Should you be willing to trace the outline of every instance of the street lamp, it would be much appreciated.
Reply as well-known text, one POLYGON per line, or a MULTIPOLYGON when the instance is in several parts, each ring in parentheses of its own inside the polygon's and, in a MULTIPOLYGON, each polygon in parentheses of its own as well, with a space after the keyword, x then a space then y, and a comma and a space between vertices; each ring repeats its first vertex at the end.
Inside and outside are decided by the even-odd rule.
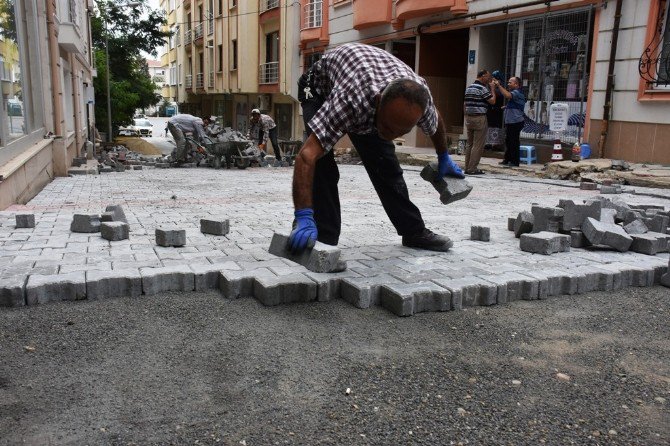
MULTIPOLYGON (((106 71, 107 75, 106 84, 107 109, 108 119, 108 125, 107 142, 113 142, 112 133, 111 97, 110 90, 110 78, 109 51, 108 29, 107 16, 107 4, 105 3, 105 15, 103 19, 104 20, 105 38, 106 60, 106 71)), ((142 3, 138 1, 130 2, 117 5, 119 7, 133 7, 140 6, 142 3)))

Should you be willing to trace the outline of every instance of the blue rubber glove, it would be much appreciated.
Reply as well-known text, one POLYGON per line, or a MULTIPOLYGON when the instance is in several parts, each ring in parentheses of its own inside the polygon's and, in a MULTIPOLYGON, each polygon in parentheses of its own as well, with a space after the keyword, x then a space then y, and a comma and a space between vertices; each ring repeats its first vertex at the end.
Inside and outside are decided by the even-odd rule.
POLYGON ((438 155, 438 174, 434 181, 439 181, 446 175, 447 175, 463 179, 465 176, 463 172, 459 166, 452 160, 447 152, 444 152, 438 155))
POLYGON ((313 245, 317 239, 318 235, 316 224, 314 218, 314 213, 312 208, 304 208, 295 211, 294 216, 295 214, 296 225, 289 237, 288 243, 290 251, 295 253, 304 250, 309 245, 313 245))

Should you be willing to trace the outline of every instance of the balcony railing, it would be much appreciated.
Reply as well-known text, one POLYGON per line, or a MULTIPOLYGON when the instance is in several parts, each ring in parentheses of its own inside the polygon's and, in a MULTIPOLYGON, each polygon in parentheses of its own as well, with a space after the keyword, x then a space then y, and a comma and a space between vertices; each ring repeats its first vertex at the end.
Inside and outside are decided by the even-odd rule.
POLYGON ((77 24, 77 14, 76 1, 74 0, 69 0, 68 8, 69 10, 69 21, 72 23, 77 24))
POLYGON ((193 77, 191 74, 187 74, 186 76, 185 74, 185 88, 190 89, 192 89, 193 85, 193 77))
POLYGON ((192 34, 192 30, 190 29, 185 29, 184 32, 184 44, 187 45, 191 44, 191 43, 193 39, 192 34))
POLYGON ((208 35, 212 35, 214 32, 214 17, 212 13, 210 11, 208 18, 208 35))
POLYGON ((202 39, 204 34, 203 31, 203 23, 199 23, 199 24, 195 26, 194 31, 194 40, 202 39))
POLYGON ((260 65, 259 78, 259 84, 273 84, 278 83, 279 77, 279 62, 268 62, 260 65))
POLYGON ((308 0, 304 8, 304 24, 303 29, 322 27, 323 9, 323 0, 308 0))
POLYGON ((212 70, 208 75, 208 88, 214 88, 215 78, 215 74, 212 70))
POLYGON ((204 89, 204 73, 197 73, 196 76, 196 89, 204 89))
POLYGON ((260 12, 261 14, 269 10, 274 9, 279 7, 279 0, 260 0, 260 12))

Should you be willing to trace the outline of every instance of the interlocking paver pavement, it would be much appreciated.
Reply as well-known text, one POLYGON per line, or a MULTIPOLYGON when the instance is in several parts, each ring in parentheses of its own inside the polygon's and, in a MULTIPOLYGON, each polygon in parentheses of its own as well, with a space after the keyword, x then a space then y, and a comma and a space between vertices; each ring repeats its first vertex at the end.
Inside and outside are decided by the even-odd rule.
MULTIPOLYGON (((254 168, 245 170, 181 169, 154 169, 56 179, 26 205, 15 205, 0 213, 0 299, 2 305, 81 299, 89 289, 92 298, 112 297, 127 289, 137 294, 137 277, 141 277, 143 293, 150 294, 165 290, 185 290, 219 288, 226 297, 248 297, 259 289, 267 299, 271 283, 283 284, 278 298, 272 297, 272 304, 305 299, 288 297, 284 294, 309 289, 320 302, 342 297, 342 283, 356 283, 380 276, 389 284, 420 284, 426 290, 437 284, 451 293, 450 308, 473 305, 491 305, 517 299, 536 299, 551 296, 658 283, 668 267, 668 252, 651 256, 633 252, 578 249, 546 256, 523 253, 513 232, 508 231, 508 217, 531 209, 532 205, 555 208, 561 199, 578 202, 599 197, 598 191, 582 190, 574 183, 488 175, 467 179, 475 188, 466 199, 444 206, 432 186, 419 176, 420 167, 406 168, 406 179, 412 200, 421 210, 428 228, 450 237, 456 244, 447 254, 403 248, 362 167, 342 165, 340 185, 343 226, 339 247, 349 270, 334 275, 312 274, 299 264, 267 252, 274 232, 289 232, 292 219, 291 187, 292 169, 279 168, 254 168), (69 227, 75 214, 101 214, 110 205, 122 205, 130 228, 129 240, 107 241, 97 233, 73 233, 69 227), (185 229, 186 245, 179 247, 157 247, 154 234, 158 227, 177 227, 185 229), (220 237, 201 233, 200 219, 214 219, 230 215, 230 232, 220 237), (470 241, 471 225, 485 222, 490 227, 492 242, 470 241), (15 215, 21 213, 35 213, 35 228, 16 228, 15 215), (24 301, 17 297, 17 287, 23 286, 24 301), (306 280, 313 280, 316 287, 306 287, 306 280)), ((661 190, 636 188, 638 195, 624 194, 617 196, 628 203, 670 208, 670 201, 661 190)), ((423 304, 413 296, 413 288, 398 286, 398 313, 405 314, 444 307, 423 304)), ((626 206, 616 205, 623 216, 626 206)), ((375 293, 372 304, 380 301, 375 293)))

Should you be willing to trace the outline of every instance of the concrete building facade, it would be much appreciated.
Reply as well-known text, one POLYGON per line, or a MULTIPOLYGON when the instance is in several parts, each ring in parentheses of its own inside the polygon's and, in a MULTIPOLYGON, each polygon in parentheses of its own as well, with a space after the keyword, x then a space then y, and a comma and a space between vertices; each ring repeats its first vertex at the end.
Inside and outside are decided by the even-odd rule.
POLYGON ((58 0, 27 0, 9 3, 9 13, 2 18, 3 28, 0 34, 0 82, 2 90, 2 106, 0 110, 0 210, 14 203, 26 203, 56 176, 66 176, 73 157, 80 155, 91 139, 94 120, 92 79, 96 75, 92 58, 89 15, 92 11, 94 1, 58 0))

